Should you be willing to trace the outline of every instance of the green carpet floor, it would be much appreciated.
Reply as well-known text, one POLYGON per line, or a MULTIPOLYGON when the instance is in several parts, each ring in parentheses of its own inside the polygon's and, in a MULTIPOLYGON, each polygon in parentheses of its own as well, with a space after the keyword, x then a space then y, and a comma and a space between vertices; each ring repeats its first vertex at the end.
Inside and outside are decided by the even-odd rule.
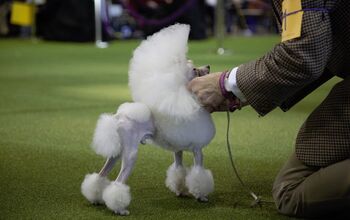
MULTIPOLYGON (((0 43, 0 219, 160 219, 291 219, 280 215, 276 212, 273 204, 264 204, 262 208, 250 208, 251 199, 247 193, 240 185, 233 173, 229 163, 225 141, 226 113, 214 113, 213 117, 217 128, 217 134, 210 145, 205 149, 205 166, 213 171, 215 182, 215 190, 210 196, 208 204, 198 203, 194 198, 178 198, 167 189, 164 183, 166 170, 172 162, 172 154, 162 149, 148 145, 140 147, 137 163, 129 182, 133 199, 129 208, 131 215, 127 217, 118 217, 103 206, 94 206, 88 203, 80 193, 80 185, 86 173, 98 171, 104 163, 104 159, 96 155, 90 147, 92 136, 97 118, 102 112, 113 112, 121 102, 130 101, 130 95, 127 84, 128 62, 134 49, 140 41, 115 41, 106 49, 96 49, 93 44, 82 44, 3 39, 0 43)), ((274 177, 293 149, 293 143, 297 130, 310 112, 327 93, 332 81, 304 100, 286 114, 277 109, 265 117, 260 117, 249 107, 231 115, 231 139, 235 161, 245 183, 266 200, 271 200, 271 189, 274 177)), ((216 44, 213 40, 190 42, 188 56, 198 65, 210 64, 213 71, 225 70, 260 56, 280 40, 276 37, 254 37, 250 38, 230 38, 225 41, 225 47, 231 51, 231 56, 218 56, 213 53, 216 44)), ((185 153, 186 164, 190 166, 192 162, 191 153, 185 153)), ((115 178, 119 170, 119 163, 110 178, 115 178)))

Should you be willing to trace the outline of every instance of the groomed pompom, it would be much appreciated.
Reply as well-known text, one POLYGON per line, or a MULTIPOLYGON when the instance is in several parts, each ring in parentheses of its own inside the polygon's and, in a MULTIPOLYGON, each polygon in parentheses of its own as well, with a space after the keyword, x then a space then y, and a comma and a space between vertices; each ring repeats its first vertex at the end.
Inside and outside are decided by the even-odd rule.
POLYGON ((182 166, 180 166, 176 167, 174 162, 168 169, 167 171, 167 175, 165 183, 168 188, 178 196, 182 195, 187 194, 188 191, 185 184, 186 173, 186 168, 182 166))
POLYGON ((128 215, 129 213, 126 209, 130 203, 131 199, 130 190, 129 186, 119 182, 113 182, 104 190, 103 195, 103 199, 105 202, 106 206, 117 214, 124 215, 128 215))
POLYGON ((84 180, 81 185, 81 191, 87 200, 94 204, 103 204, 102 194, 104 190, 110 183, 110 182, 106 177, 102 177, 98 174, 96 173, 92 173, 94 174, 88 174, 86 175, 84 180))
POLYGON ((195 198, 200 199, 207 196, 210 193, 214 190, 214 182, 213 177, 211 171, 199 166, 193 166, 190 171, 186 177, 186 186, 188 187, 189 191, 195 198))
POLYGON ((119 107, 116 114, 117 116, 122 115, 123 115, 131 119, 141 123, 145 122, 150 120, 151 116, 151 112, 150 110, 145 104, 141 103, 133 102, 135 103, 124 103, 121 105, 119 107))
POLYGON ((119 136, 117 132, 118 126, 118 122, 115 116, 111 114, 102 114, 99 119, 97 123, 93 139, 92 146, 96 153, 106 158, 115 157, 119 155, 121 151, 120 137, 119 136))

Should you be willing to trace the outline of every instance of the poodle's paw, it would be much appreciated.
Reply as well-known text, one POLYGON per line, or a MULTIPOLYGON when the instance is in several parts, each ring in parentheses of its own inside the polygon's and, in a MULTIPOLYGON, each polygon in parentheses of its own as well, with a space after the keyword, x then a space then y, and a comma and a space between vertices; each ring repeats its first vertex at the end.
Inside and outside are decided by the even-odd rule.
POLYGON ((110 181, 105 177, 103 177, 96 173, 92 173, 94 174, 88 174, 86 175, 84 180, 81 185, 81 191, 85 198, 93 204, 103 204, 102 194, 104 190, 110 183, 110 181))
POLYGON ((214 182, 212 174, 210 170, 207 170, 202 167, 198 166, 193 166, 190 171, 186 177, 186 186, 188 187, 189 191, 198 201, 203 202, 207 202, 208 200, 207 196, 210 193, 214 190, 214 182))
POLYGON ((197 201, 203 203, 207 203, 209 201, 207 197, 205 196, 201 196, 203 197, 197 198, 197 201))
POLYGON ((175 166, 175 163, 174 163, 168 168, 167 173, 167 175, 165 183, 167 187, 179 197, 188 195, 188 191, 186 187, 185 180, 187 171, 185 170, 187 169, 182 166, 175 166))
POLYGON ((115 214, 122 216, 127 216, 131 213, 127 210, 125 208, 124 210, 114 211, 115 214))
POLYGON ((106 188, 103 192, 103 193, 102 197, 107 207, 119 215, 128 215, 129 211, 125 209, 129 206, 131 199, 130 190, 129 186, 119 182, 114 182, 107 186, 106 188))

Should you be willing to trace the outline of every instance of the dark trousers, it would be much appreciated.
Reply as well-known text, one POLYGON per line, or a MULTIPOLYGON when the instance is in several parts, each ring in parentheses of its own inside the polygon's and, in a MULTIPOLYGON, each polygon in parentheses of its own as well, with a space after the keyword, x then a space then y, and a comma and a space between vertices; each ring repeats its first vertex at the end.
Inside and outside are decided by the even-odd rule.
POLYGON ((286 215, 301 217, 321 217, 328 218, 327 215, 331 215, 342 213, 346 215, 350 214, 350 124, 350 77, 349 77, 335 85, 329 94, 325 99, 311 114, 300 129, 296 142, 296 153, 292 154, 276 178, 273 188, 273 197, 279 212, 286 215))
POLYGON ((310 167, 305 165, 293 154, 292 154, 289 159, 276 177, 273 188, 273 197, 277 208, 280 213, 286 215, 300 217, 325 217, 331 215, 345 215, 350 214, 350 159, 347 159, 323 168, 310 167))

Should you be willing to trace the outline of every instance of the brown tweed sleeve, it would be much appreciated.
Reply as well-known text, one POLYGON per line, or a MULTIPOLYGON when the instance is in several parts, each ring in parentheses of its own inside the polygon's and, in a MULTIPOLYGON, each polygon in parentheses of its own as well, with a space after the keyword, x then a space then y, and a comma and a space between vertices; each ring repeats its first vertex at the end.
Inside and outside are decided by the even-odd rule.
POLYGON ((332 46, 332 35, 329 15, 326 13, 311 11, 305 11, 303 17, 301 37, 277 44, 273 49, 262 57, 249 63, 241 65, 238 69, 237 74, 237 84, 251 106, 262 116, 266 114, 278 106, 285 100, 321 76, 325 68, 331 52, 332 46))

